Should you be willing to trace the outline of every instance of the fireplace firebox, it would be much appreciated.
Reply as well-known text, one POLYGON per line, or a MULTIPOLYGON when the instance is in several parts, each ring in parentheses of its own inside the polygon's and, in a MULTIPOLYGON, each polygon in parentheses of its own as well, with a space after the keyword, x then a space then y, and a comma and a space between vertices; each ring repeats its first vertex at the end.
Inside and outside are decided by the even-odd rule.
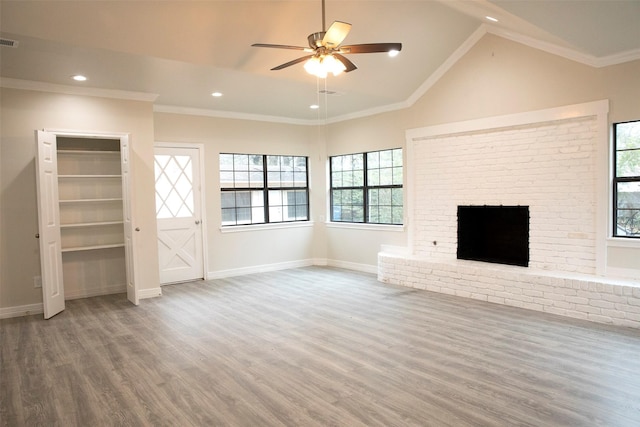
POLYGON ((457 258, 461 259, 527 267, 529 263, 529 206, 458 206, 458 235, 457 258))

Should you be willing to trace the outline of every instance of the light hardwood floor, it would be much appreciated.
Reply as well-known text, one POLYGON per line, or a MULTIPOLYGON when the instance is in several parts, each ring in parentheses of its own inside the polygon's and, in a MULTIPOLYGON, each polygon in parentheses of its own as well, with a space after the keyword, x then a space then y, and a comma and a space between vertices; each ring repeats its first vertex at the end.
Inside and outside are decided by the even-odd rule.
POLYGON ((0 320, 0 417, 2 425, 17 426, 56 425, 62 426, 145 425, 188 426, 303 426, 326 425, 349 426, 567 426, 640 426, 640 331, 610 327, 429 292, 380 284, 372 275, 327 268, 314 267, 163 287, 164 297, 145 300, 136 308, 119 295, 68 301, 66 311, 46 322, 41 315, 0 320))

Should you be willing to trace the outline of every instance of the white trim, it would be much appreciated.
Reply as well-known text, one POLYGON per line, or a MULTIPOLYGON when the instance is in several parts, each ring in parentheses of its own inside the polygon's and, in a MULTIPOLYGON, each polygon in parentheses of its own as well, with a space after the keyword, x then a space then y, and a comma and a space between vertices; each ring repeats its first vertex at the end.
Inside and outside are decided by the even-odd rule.
POLYGON ((154 288, 140 289, 138 292, 138 299, 140 300, 157 297, 162 296, 162 291, 160 287, 156 287, 154 288))
POLYGON ((363 272, 372 274, 377 275, 378 268, 377 265, 373 265, 357 263, 350 262, 337 260, 328 260, 326 265, 330 267, 341 268, 350 270, 363 272))
POLYGON ((43 305, 41 302, 36 304, 31 304, 25 305, 0 308, 0 319, 4 319, 9 318, 25 316, 40 314, 44 313, 43 305))
POLYGON ((309 120, 288 118, 289 117, 273 116, 227 111, 202 109, 198 108, 183 107, 170 105, 153 105, 153 113, 164 113, 184 115, 200 116, 231 119, 248 120, 267 122, 301 125, 315 125, 322 124, 324 121, 313 119, 309 120))
POLYGON ((484 24, 486 28, 486 32, 545 52, 571 60, 596 68, 600 68, 632 61, 640 59, 640 49, 626 51, 615 54, 602 57, 598 57, 580 52, 576 50, 564 47, 551 43, 538 40, 534 38, 493 26, 488 26, 484 24))
POLYGON ((2 78, 0 81, 0 87, 12 89, 26 90, 84 96, 88 96, 117 99, 147 102, 155 102, 159 96, 158 94, 119 90, 94 88, 90 87, 81 87, 26 80, 10 78, 2 78))
POLYGON ((335 222, 327 221, 325 224, 327 228, 348 229, 352 229, 373 231, 396 232, 402 232, 406 229, 404 225, 379 224, 365 223, 339 222, 335 222))
POLYGON ((120 284, 116 285, 112 285, 98 289, 81 289, 71 292, 70 293, 66 288, 64 296, 65 300, 70 300, 84 298, 107 295, 113 294, 126 293, 127 289, 125 284, 120 284))
MULTIPOLYGON (((469 132, 475 132, 501 128, 577 118, 582 117, 607 115, 609 110, 609 100, 602 100, 585 103, 570 105, 534 111, 504 115, 444 124, 406 130, 407 143, 416 142, 443 135, 451 135, 469 132)), ((608 135, 603 135, 605 140, 608 135)))
POLYGON ((206 280, 211 280, 252 274, 297 268, 306 267, 314 265, 319 265, 312 259, 308 259, 304 260, 300 260, 272 264, 268 264, 224 270, 212 271, 207 273, 206 280))
POLYGON ((272 230, 276 229, 295 228, 313 227, 316 224, 312 221, 292 221, 288 222, 265 223, 241 225, 227 226, 220 226, 219 229, 221 233, 245 232, 258 231, 272 230))
POLYGON ((213 280, 259 273, 269 272, 296 268, 300 268, 312 266, 326 266, 364 272, 373 274, 377 274, 377 265, 372 265, 355 263, 336 260, 330 260, 322 258, 309 259, 285 262, 282 263, 268 264, 225 270, 214 271, 207 273, 206 280, 213 280))
POLYGON ((483 24, 466 39, 425 81, 407 100, 407 106, 411 106, 421 98, 430 89, 465 55, 475 46, 477 42, 483 38, 487 32, 487 27, 483 24))
POLYGON ((205 168, 205 146, 201 143, 189 143, 155 142, 153 147, 172 148, 189 148, 198 150, 200 174, 200 200, 201 228, 203 248, 202 247, 203 265, 203 275, 206 276, 208 269, 208 263, 207 216, 205 198, 206 191, 205 187, 206 183, 205 168))
POLYGON ((640 249, 640 239, 635 238, 610 237, 606 239, 608 248, 609 247, 631 248, 640 249))

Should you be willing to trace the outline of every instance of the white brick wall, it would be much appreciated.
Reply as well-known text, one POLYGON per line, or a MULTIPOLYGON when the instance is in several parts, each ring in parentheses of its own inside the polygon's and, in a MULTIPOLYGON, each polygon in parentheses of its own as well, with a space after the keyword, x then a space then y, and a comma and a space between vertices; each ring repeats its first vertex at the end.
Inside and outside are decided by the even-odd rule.
POLYGON ((411 143, 413 164, 409 173, 414 173, 413 247, 415 255, 434 260, 450 260, 456 258, 457 238, 457 205, 525 205, 530 207, 530 267, 543 270, 595 274, 595 259, 596 149, 597 121, 595 116, 531 125, 435 137, 411 143))
POLYGON ((410 249, 407 253, 383 251, 378 256, 378 279, 384 282, 604 323, 640 328, 640 283, 607 279, 596 275, 602 268, 604 204, 610 201, 605 200, 603 187, 608 104, 606 101, 411 130, 407 132, 408 180, 410 249), (456 259, 457 239, 457 205, 515 205, 530 206, 530 265, 526 268, 456 259))
POLYGON ((471 261, 457 260, 439 262, 395 254, 380 253, 378 257, 378 280, 388 283, 528 309, 597 322, 629 327, 640 328, 640 287, 632 283, 576 274, 561 274, 518 267, 495 265, 471 261))

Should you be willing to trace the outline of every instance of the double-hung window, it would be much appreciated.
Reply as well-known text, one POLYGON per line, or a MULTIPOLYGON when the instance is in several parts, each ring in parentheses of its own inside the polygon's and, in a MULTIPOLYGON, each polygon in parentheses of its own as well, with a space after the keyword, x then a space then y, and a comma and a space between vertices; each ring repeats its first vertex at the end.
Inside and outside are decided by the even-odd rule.
POLYGON ((403 163, 402 148, 344 155, 330 157, 330 173, 331 221, 338 222, 345 222, 401 225, 403 221, 403 163))
POLYGON ((290 156, 247 154, 219 154, 222 221, 223 226, 305 221, 309 220, 308 159, 302 156, 290 156))
POLYGON ((613 235, 617 237, 631 237, 640 238, 640 121, 614 124, 614 149, 613 210, 614 214, 613 235))

